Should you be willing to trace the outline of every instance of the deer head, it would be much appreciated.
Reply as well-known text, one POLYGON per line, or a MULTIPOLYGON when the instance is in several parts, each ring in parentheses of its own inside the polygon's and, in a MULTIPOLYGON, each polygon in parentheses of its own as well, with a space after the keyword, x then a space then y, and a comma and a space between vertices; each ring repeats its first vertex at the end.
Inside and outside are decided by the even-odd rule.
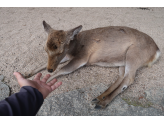
POLYGON ((44 21, 43 20, 43 25, 45 30, 48 34, 48 38, 45 46, 45 51, 47 52, 48 56, 48 63, 47 68, 48 72, 52 72, 56 70, 57 67, 61 60, 64 58, 67 53, 69 49, 69 45, 70 41, 74 39, 75 35, 77 35, 80 31, 82 28, 82 26, 81 25, 73 29, 67 31, 61 30, 55 30, 51 28, 51 26, 44 21))

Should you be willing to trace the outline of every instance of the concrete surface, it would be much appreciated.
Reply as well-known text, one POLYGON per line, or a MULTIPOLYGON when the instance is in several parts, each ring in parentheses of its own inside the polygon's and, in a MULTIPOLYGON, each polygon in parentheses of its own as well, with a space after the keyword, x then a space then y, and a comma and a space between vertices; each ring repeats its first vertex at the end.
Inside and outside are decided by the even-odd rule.
POLYGON ((50 97, 46 99, 45 100, 42 106, 37 115, 42 116, 87 116, 163 116, 164 114, 164 112, 161 110, 151 107, 145 108, 141 106, 137 106, 129 105, 119 96, 111 102, 107 108, 105 109, 98 110, 94 109, 94 105, 91 104, 91 100, 88 98, 90 94, 100 93, 103 90, 107 88, 103 85, 101 84, 99 85, 90 87, 82 88, 84 89, 79 89, 65 93, 50 97))

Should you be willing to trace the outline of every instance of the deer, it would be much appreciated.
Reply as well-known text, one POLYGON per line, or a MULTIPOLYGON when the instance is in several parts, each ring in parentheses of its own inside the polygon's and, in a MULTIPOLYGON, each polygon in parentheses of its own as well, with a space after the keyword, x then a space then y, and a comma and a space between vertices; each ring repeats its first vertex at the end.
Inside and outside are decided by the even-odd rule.
POLYGON ((30 77, 43 70, 47 69, 47 71, 51 73, 55 71, 58 65, 67 61, 70 61, 66 65, 61 68, 57 73, 51 76, 48 80, 49 82, 54 78, 64 75, 69 74, 82 67, 85 65, 87 66, 92 65, 96 65, 104 67, 118 67, 119 73, 117 80, 110 87, 97 97, 91 101, 95 105, 95 109, 102 109, 106 108, 113 99, 118 95, 127 89, 130 85, 134 83, 136 72, 139 68, 147 66, 150 67, 157 61, 161 53, 158 47, 152 38, 148 35, 142 32, 132 28, 123 26, 114 26, 102 27, 88 30, 80 31, 82 29, 82 25, 66 31, 62 30, 56 30, 52 28, 49 24, 43 21, 43 26, 45 31, 49 35, 44 48, 48 55, 48 65, 47 63, 41 67, 34 70, 28 74, 26 74, 26 78, 30 77))

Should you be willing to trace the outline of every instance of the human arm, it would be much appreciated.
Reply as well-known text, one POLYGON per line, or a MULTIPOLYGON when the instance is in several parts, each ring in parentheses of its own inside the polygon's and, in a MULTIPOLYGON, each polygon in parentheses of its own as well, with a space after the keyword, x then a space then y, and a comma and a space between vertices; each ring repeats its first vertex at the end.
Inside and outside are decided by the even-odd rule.
POLYGON ((33 80, 28 80, 23 77, 20 73, 16 72, 14 74, 16 77, 20 86, 22 87, 20 90, 20 92, 14 94, 4 100, 0 102, 0 115, 6 116, 11 115, 19 116, 23 115, 30 116, 36 115, 43 102, 43 101, 48 95, 50 93, 57 88, 63 83, 60 82, 56 83, 57 80, 55 79, 50 82, 51 83, 46 83, 46 82, 50 76, 51 75, 47 75, 42 79, 40 81, 41 73, 38 73, 33 80))

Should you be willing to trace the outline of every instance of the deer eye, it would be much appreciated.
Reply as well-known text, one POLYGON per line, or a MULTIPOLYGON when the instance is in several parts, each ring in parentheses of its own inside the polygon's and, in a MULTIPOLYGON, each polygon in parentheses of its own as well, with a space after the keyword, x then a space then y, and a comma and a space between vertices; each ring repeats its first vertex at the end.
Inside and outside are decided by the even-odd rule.
POLYGON ((57 49, 57 46, 55 44, 53 48, 56 49, 57 49))

